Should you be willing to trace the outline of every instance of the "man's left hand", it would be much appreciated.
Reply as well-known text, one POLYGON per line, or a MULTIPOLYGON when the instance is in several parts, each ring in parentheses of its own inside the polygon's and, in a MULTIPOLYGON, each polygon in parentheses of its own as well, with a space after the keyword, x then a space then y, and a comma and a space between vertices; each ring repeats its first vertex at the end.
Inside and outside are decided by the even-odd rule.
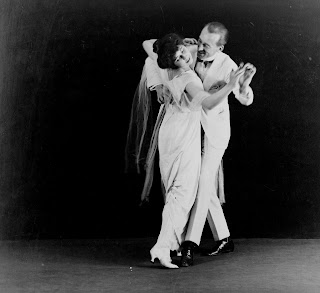
POLYGON ((185 46, 196 45, 198 44, 197 40, 193 38, 185 38, 184 37, 183 42, 185 46))
POLYGON ((240 93, 246 93, 248 87, 251 82, 253 77, 256 72, 256 67, 252 64, 248 63, 244 65, 245 64, 241 63, 239 68, 244 66, 245 70, 244 74, 240 77, 239 82, 240 89, 240 93))

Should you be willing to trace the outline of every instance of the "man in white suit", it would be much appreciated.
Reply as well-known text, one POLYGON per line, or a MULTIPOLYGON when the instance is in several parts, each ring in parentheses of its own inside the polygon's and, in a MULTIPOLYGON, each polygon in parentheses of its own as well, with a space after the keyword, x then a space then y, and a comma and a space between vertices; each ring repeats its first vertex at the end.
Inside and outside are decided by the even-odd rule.
MULTIPOLYGON (((204 140, 201 173, 197 197, 190 216, 185 241, 182 246, 182 253, 181 266, 189 266, 193 264, 193 251, 199 245, 206 218, 207 218, 216 244, 213 249, 206 254, 212 256, 227 252, 232 252, 234 249, 234 243, 230 238, 230 234, 220 201, 217 195, 217 191, 218 187, 215 178, 222 160, 223 155, 228 145, 230 137, 230 114, 229 110, 228 99, 226 99, 213 110, 202 109, 201 123, 205 133, 204 140)), ((204 89, 208 91, 225 84, 229 81, 230 72, 238 67, 234 61, 226 54, 222 52, 227 41, 228 37, 228 32, 224 25, 215 21, 206 25, 201 32, 198 42, 198 60, 195 66, 195 70, 203 82, 204 89)), ((247 106, 253 103, 253 93, 249 85, 256 70, 254 66, 250 65, 247 69, 244 77, 240 80, 238 88, 233 92, 236 99, 242 104, 247 106)))
MULTIPOLYGON (((203 108, 201 122, 204 132, 204 140, 201 173, 196 201, 192 209, 186 233, 185 241, 182 245, 182 249, 181 266, 187 267, 193 264, 194 249, 199 246, 206 219, 207 217, 216 244, 207 255, 216 255, 226 252, 230 252, 234 250, 234 246, 233 242, 230 238, 230 234, 217 192, 217 187, 216 175, 222 160, 223 155, 228 145, 230 137, 230 117, 228 100, 227 98, 212 110, 203 108)), ((203 29, 198 40, 197 56, 198 58, 194 69, 203 82, 204 90, 209 91, 216 90, 225 85, 229 80, 229 76, 232 70, 236 70, 238 67, 234 61, 226 54, 222 52, 227 41, 228 37, 228 32, 224 25, 215 21, 206 25, 203 29)), ((253 93, 249 85, 256 70, 252 64, 246 65, 247 69, 244 75, 239 82, 239 86, 233 93, 242 105, 250 105, 253 101, 253 93)), ((148 86, 159 91, 158 97, 161 94, 160 86, 156 87, 160 83, 155 74, 151 69, 147 72, 148 82, 148 86)), ((191 39, 184 39, 188 42, 195 42, 191 39)))

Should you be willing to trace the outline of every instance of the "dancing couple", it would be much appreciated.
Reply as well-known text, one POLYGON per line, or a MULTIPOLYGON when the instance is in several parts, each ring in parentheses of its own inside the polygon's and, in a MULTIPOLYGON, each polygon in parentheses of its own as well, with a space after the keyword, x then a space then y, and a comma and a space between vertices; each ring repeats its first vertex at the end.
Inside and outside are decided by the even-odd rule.
MULTIPOLYGON (((143 47, 148 54, 132 110, 132 117, 137 117, 137 111, 142 110, 141 120, 139 124, 136 152, 136 159, 138 165, 142 144, 146 133, 148 113, 150 105, 150 90, 157 90, 158 100, 162 102, 149 144, 145 167, 146 171, 146 179, 142 195, 142 201, 148 197, 151 186, 155 152, 159 150, 159 165, 165 198, 161 228, 157 241, 150 251, 152 263, 157 258, 164 267, 171 268, 187 267, 193 264, 194 251, 199 245, 206 218, 208 221, 216 244, 207 255, 217 255, 221 253, 234 251, 234 247, 221 205, 224 201, 222 159, 230 138, 230 118, 228 96, 232 91, 236 99, 243 105, 250 105, 253 101, 253 92, 249 85, 256 71, 255 67, 250 63, 237 65, 223 50, 228 38, 228 31, 222 23, 213 22, 205 25, 197 41, 193 39, 184 39, 175 33, 167 34, 162 39, 143 41, 143 47), (169 252, 174 251, 181 255, 180 265, 173 264, 169 252), (203 140, 201 136, 201 126, 204 132, 203 140)), ((132 132, 132 119, 128 133, 132 132)))

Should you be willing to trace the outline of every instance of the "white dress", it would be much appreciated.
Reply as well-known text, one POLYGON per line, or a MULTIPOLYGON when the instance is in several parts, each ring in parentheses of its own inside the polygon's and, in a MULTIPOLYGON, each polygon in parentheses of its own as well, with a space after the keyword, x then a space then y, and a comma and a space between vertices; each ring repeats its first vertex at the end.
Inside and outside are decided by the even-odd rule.
POLYGON ((165 200, 165 205, 162 214, 162 223, 161 230, 156 243, 152 250, 157 250, 157 255, 162 258, 170 258, 170 250, 178 250, 183 241, 190 211, 194 203, 197 191, 200 174, 201 154, 201 128, 200 124, 201 112, 201 103, 209 94, 202 92, 192 99, 185 92, 185 88, 188 83, 192 81, 198 83, 201 88, 203 87, 200 79, 193 70, 189 70, 175 77, 166 84, 173 96, 173 102, 167 105, 166 112, 159 130, 158 146, 159 152, 161 177, 166 191, 165 200))

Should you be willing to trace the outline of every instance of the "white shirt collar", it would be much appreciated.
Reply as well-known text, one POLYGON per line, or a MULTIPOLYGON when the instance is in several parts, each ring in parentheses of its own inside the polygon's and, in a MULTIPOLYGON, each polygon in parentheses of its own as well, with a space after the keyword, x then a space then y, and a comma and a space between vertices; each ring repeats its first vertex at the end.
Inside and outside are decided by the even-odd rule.
POLYGON ((216 52, 213 56, 212 56, 206 59, 203 59, 203 61, 213 61, 216 57, 221 51, 216 52))

